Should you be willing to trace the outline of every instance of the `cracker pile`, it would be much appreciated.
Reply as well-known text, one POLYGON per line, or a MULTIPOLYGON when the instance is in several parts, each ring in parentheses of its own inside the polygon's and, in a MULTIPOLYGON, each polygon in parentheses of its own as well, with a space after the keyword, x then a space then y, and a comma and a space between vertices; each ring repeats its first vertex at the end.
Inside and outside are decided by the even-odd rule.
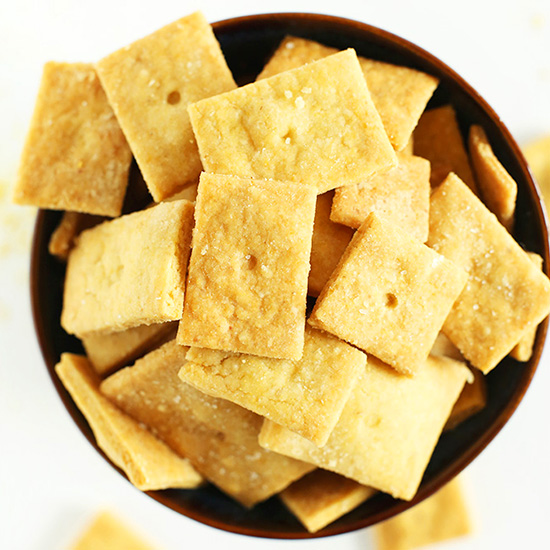
POLYGON ((255 82, 237 88, 210 26, 199 12, 175 22, 91 65, 47 64, 14 198, 21 203, 68 211, 49 248, 67 264, 61 325, 82 340, 88 357, 64 354, 56 371, 90 423, 103 450, 140 488, 194 487, 204 478, 248 508, 278 493, 309 531, 319 530, 380 490, 407 501, 414 497, 442 430, 450 429, 484 406, 484 378, 514 347, 519 360, 528 360, 536 327, 550 312, 550 282, 535 259, 512 238, 516 185, 494 154, 482 128, 472 127, 469 158, 451 105, 425 111, 438 79, 415 70, 360 57, 351 48, 342 52, 301 38, 286 37, 255 82), (132 154, 154 202, 140 210, 120 215, 132 154), (461 394, 466 383, 475 379, 475 390, 461 394))

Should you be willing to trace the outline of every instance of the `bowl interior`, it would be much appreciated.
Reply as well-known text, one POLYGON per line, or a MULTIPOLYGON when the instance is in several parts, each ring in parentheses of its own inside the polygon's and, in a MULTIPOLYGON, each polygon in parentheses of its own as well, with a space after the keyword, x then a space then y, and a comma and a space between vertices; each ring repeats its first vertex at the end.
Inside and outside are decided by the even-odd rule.
MULTIPOLYGON (((309 38, 337 48, 354 47, 359 55, 415 68, 437 76, 441 82, 430 103, 430 107, 450 103, 456 108, 461 129, 465 135, 470 124, 477 123, 484 127, 498 157, 518 184, 517 218, 515 236, 522 246, 543 256, 546 273, 548 268, 547 230, 539 196, 519 149, 498 117, 476 92, 448 67, 428 53, 404 40, 388 33, 358 22, 326 16, 306 14, 270 14, 231 19, 214 24, 214 30, 237 82, 243 84, 252 81, 261 70, 282 38, 288 34, 309 38)), ((247 511, 211 485, 195 490, 173 490, 149 492, 149 496, 184 515, 215 527, 242 534, 280 538, 308 538, 338 534, 369 526, 404 510, 427 497, 458 473, 481 452, 507 421, 521 400, 531 380, 542 352, 547 326, 546 320, 539 329, 533 355, 528 363, 520 364, 508 357, 487 376, 488 390, 488 404, 484 410, 441 437, 428 467, 417 495, 412 502, 399 501, 381 493, 316 534, 309 534, 275 497, 247 511)), ((31 292, 36 331, 45 361, 54 384, 68 411, 87 439, 101 453, 88 425, 61 384, 53 370, 62 352, 83 353, 79 341, 66 334, 60 326, 64 272, 64 266, 47 253, 49 239, 61 216, 58 212, 40 210, 36 222, 31 265, 31 292)), ((135 209, 135 205, 127 205, 127 210, 135 209)))

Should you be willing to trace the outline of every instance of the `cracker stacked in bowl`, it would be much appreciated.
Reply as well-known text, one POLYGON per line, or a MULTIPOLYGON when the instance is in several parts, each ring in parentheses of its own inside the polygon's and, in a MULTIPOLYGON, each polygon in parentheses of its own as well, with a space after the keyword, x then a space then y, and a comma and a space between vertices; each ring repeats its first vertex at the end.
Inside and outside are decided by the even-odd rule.
POLYGON ((482 128, 472 127, 467 154, 452 105, 424 111, 439 82, 426 73, 356 56, 355 50, 338 51, 305 39, 286 37, 255 82, 237 88, 210 26, 200 14, 192 14, 91 65, 48 63, 23 157, 15 199, 19 202, 68 211, 50 244, 53 253, 68 258, 61 323, 65 330, 82 340, 87 357, 64 353, 56 370, 91 425, 100 446, 140 489, 192 488, 207 480, 247 508, 278 494, 311 531, 317 530, 379 491, 407 501, 413 498, 441 433, 484 405, 483 379, 510 352, 526 360, 536 327, 550 312, 550 283, 540 268, 540 259, 525 252, 512 237, 517 188, 494 154, 482 128), (133 156, 153 203, 120 215, 136 193, 134 185, 126 185, 133 156), (313 483, 327 491, 326 506, 313 521, 290 501, 308 497, 313 483), (337 477, 336 483, 326 483, 326 470, 337 477))

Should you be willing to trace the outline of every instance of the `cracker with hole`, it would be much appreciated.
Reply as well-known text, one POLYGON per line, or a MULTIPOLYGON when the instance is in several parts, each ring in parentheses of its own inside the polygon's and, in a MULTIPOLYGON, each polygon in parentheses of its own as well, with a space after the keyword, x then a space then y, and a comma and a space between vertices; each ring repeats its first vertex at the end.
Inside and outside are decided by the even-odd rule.
POLYGON ((331 191, 318 196, 315 213, 310 262, 311 266, 308 281, 308 295, 317 297, 333 272, 353 235, 354 231, 350 228, 329 219, 334 196, 334 192, 331 191))
POLYGON ((357 231, 324 289, 319 297, 308 321, 310 325, 327 331, 373 355, 405 374, 414 374, 424 362, 451 307, 463 288, 467 277, 463 270, 387 221, 371 213, 357 231))
POLYGON ((423 113, 414 132, 414 154, 429 160, 431 164, 431 174, 430 179, 432 187, 438 186, 447 176, 451 172, 455 173, 478 195, 478 191, 458 123, 454 107, 449 104, 444 106, 428 110, 423 113))
POLYGON ((113 217, 120 215, 128 182, 128 176, 132 155, 127 143, 92 65, 83 63, 63 63, 49 62, 45 66, 33 116, 22 154, 14 196, 14 202, 43 208, 65 210, 113 217))
POLYGON ((360 184, 338 188, 335 193, 330 216, 333 221, 354 228, 359 228, 370 212, 375 212, 380 216, 385 217, 422 242, 427 241, 429 228, 430 162, 420 157, 403 154, 398 154, 398 166, 386 173, 375 176, 360 184))
POLYGON ((258 440, 263 447, 288 456, 311 463, 387 493, 397 498, 408 500, 413 498, 453 405, 470 373, 465 365, 446 358, 429 356, 414 377, 403 376, 374 357, 369 357, 366 369, 356 385, 326 445, 321 448, 287 429, 266 419, 258 440))
MULTIPOLYGON (((399 151, 404 149, 421 115, 438 84, 438 80, 430 75, 407 67, 394 65, 359 56, 359 61, 374 104, 379 113, 386 132, 394 148, 399 151)), ((288 36, 282 42, 270 60, 256 79, 260 80, 336 53, 339 50, 302 38, 288 36)))
POLYGON ((258 443, 258 436, 263 420, 260 416, 226 400, 213 398, 182 382, 178 377, 178 372, 185 363, 185 356, 188 349, 179 345, 173 340, 137 361, 134 366, 125 368, 105 380, 101 385, 101 391, 131 416, 148 426, 172 448, 182 456, 186 456, 203 476, 245 506, 249 507, 281 491, 294 481, 312 470, 314 466, 262 449, 258 443))
POLYGON ((472 526, 469 512, 460 480, 455 478, 429 498, 410 509, 386 521, 376 525, 374 529, 377 550, 411 550, 451 539, 466 536, 472 532, 472 526))
POLYGON ((326 333, 307 327, 305 331, 304 355, 298 360, 284 360, 195 348, 191 348, 186 357, 188 361, 180 370, 179 375, 183 381, 211 396, 226 399, 284 426, 321 446, 325 444, 340 415, 353 387, 366 364, 366 354, 326 333))
POLYGON ((286 489, 280 493, 279 497, 285 505, 300 521, 310 533, 316 532, 338 519, 355 508, 375 494, 375 490, 339 475, 322 469, 317 469, 292 484, 286 489))
POLYGON ((471 125, 469 135, 469 152, 481 198, 489 209, 510 232, 513 228, 517 194, 517 184, 499 161, 494 152, 483 128, 478 125, 471 125))
POLYGON ((450 174, 439 188, 432 193, 430 208, 430 232, 428 245, 463 269, 468 273, 468 280, 463 291, 453 306, 444 324, 443 331, 471 364, 487 375, 511 350, 528 331, 533 329, 550 313, 550 282, 497 219, 455 174, 450 174))
POLYGON ((165 342, 175 337, 177 330, 177 321, 140 326, 117 332, 103 333, 90 333, 83 335, 81 339, 88 358, 93 366, 96 373, 102 376, 109 374, 118 368, 127 365, 141 355, 159 346, 165 342))
POLYGON ((129 214, 97 226, 82 233, 68 260, 65 283, 61 324, 66 331, 72 334, 82 335, 91 332, 116 331, 137 326, 179 320, 182 314, 187 262, 189 256, 193 223, 193 204, 187 201, 162 203, 146 210, 129 214))
POLYGON ((99 380, 95 374, 91 365, 85 357, 64 352, 55 368, 56 372, 90 426, 95 436, 98 446, 103 450, 110 460, 125 472, 133 485, 142 490, 159 490, 169 488, 195 488, 203 482, 202 478, 186 459, 179 456, 138 422, 121 411, 99 392, 99 380))
POLYGON ((316 199, 315 187, 289 182, 245 179, 236 177, 203 173, 200 180, 195 212, 195 226, 183 314, 177 340, 185 345, 245 353, 269 357, 299 359, 303 350, 307 283, 316 199))
MULTIPOLYGON (((528 362, 532 355, 537 332, 538 326, 532 328, 524 334, 518 344, 514 347, 510 353, 511 357, 521 362, 528 362)), ((542 271, 543 265, 543 258, 538 254, 531 252, 526 253, 535 266, 542 271)))
POLYGON ((362 181, 375 173, 392 167, 396 162, 395 154, 370 95, 354 50, 350 49, 315 62, 190 105, 189 113, 205 171, 246 177, 298 182, 315 186, 320 194, 337 187, 362 181))
POLYGON ((202 168, 195 140, 187 112, 187 104, 234 89, 236 85, 211 27, 200 12, 180 19, 100 60, 97 64, 98 74, 154 200, 158 202, 169 197, 196 180, 202 168))

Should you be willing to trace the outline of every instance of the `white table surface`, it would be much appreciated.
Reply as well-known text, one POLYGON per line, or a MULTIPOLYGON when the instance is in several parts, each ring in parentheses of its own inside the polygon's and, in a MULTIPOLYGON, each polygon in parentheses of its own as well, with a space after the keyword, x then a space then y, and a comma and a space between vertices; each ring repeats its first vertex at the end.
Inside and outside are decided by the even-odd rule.
MULTIPOLYGON (((66 548, 81 527, 100 508, 109 506, 166 550, 218 545, 226 550, 315 548, 374 549, 369 531, 310 541, 277 541, 242 537, 209 528, 170 511, 133 488, 100 457, 79 432, 62 405, 48 377, 35 338, 31 319, 28 286, 29 249, 35 209, 11 206, 10 197, 19 155, 31 114, 43 63, 48 60, 92 61, 198 8, 212 21, 253 13, 283 11, 313 11, 357 19, 401 35, 435 54, 468 80, 495 109, 521 144, 550 131, 550 2, 543 0, 462 0, 453 4, 439 0, 319 1, 183 1, 157 0, 150 2, 99 0, 85 4, 76 0, 0 1, 0 476, 0 548, 4 550, 66 548)), ((550 418, 550 359, 547 352, 525 399, 507 426, 464 474, 477 531, 472 537, 432 547, 436 549, 549 549, 547 530, 550 514, 550 450, 548 422, 550 418)))

